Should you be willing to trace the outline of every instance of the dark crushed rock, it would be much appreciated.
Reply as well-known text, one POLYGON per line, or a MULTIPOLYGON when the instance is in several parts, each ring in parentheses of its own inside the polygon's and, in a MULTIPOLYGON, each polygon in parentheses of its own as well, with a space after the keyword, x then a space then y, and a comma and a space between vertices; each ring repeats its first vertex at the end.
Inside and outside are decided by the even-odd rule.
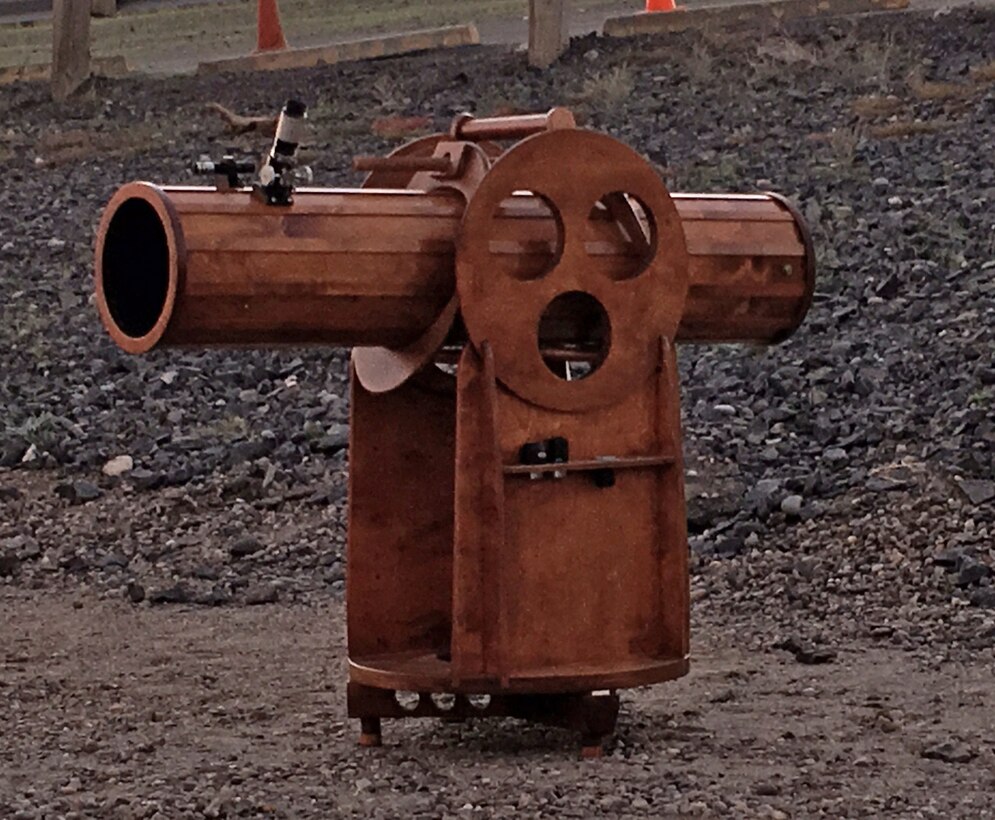
POLYGON ((126 590, 126 597, 133 603, 140 603, 146 599, 146 589, 140 584, 132 582, 127 585, 126 590))
POLYGON ((276 603, 279 599, 279 590, 274 584, 263 584, 249 588, 245 596, 245 602, 249 605, 259 605, 276 603))
POLYGON ((108 553, 100 558, 97 564, 101 569, 110 570, 123 569, 127 567, 130 561, 128 557, 118 553, 108 553))
POLYGON ((236 558, 245 557, 256 553, 265 548, 261 541, 253 536, 247 535, 239 538, 233 542, 230 548, 231 555, 236 558))
POLYGON ((182 604, 191 602, 192 598, 191 593, 185 585, 181 584, 176 584, 165 588, 154 590, 148 595, 149 602, 153 604, 182 604))
POLYGON ((952 740, 948 740, 926 747, 922 752, 922 758, 941 761, 947 763, 959 764, 968 763, 977 757, 978 753, 975 749, 963 743, 952 740))
POLYGON ((344 424, 334 423, 327 428, 324 434, 312 442, 311 449, 315 452, 330 456, 335 454, 347 448, 349 441, 349 427, 344 424))
POLYGON ((78 480, 57 485, 54 492, 59 496, 75 504, 83 503, 97 499, 102 495, 102 492, 96 484, 87 480, 78 480))
POLYGON ((801 516, 803 507, 803 498, 799 495, 789 495, 781 502, 780 507, 781 511, 788 517, 797 518, 801 516))
POLYGON ((0 555, 0 577, 11 577, 17 574, 20 568, 20 559, 15 555, 10 554, 6 555, 0 555))
POLYGON ((995 589, 989 588, 984 588, 976 591, 971 594, 969 601, 973 606, 984 609, 995 609, 995 589))
POLYGON ((967 587, 976 585, 989 578, 992 574, 991 568, 987 565, 975 559, 967 557, 961 563, 959 569, 956 583, 960 587, 967 587))
POLYGON ((790 637, 774 644, 772 648, 786 651, 792 654, 799 663, 807 665, 818 665, 832 663, 837 657, 837 652, 830 648, 803 641, 795 637, 790 637))
POLYGON ((126 481, 138 490, 153 490, 161 486, 165 483, 165 477, 163 473, 155 472, 145 469, 140 468, 130 471, 126 476, 126 481))
POLYGON ((967 480, 961 480, 959 484, 960 489, 972 504, 977 505, 981 505, 995 498, 995 481, 967 480))
POLYGON ((17 466, 22 460, 29 447, 27 442, 15 440, 10 440, 0 443, 0 468, 9 468, 17 466))
POLYGON ((208 591, 200 593, 193 597, 193 602, 201 606, 209 606, 209 607, 226 605, 232 602, 233 598, 231 594, 220 588, 215 587, 208 591))

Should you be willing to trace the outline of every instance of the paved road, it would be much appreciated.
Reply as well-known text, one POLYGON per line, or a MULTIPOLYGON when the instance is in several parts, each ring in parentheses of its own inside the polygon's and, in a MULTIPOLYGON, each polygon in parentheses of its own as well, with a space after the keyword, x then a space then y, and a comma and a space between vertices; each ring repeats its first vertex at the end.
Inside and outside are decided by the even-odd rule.
MULTIPOLYGON (((51 14, 53 0, 0 0, 0 25, 19 22, 34 22, 45 19, 51 14)), ((605 10, 591 11, 571 11, 571 36, 577 36, 599 30, 606 17, 640 10, 644 5, 642 0, 619 0, 618 7, 609 14, 605 10)), ((493 20, 480 26, 483 42, 494 43, 523 42, 527 40, 527 21, 525 17, 518 19, 493 20)), ((140 12, 152 10, 157 6, 167 5, 171 7, 222 3, 226 0, 118 0, 120 8, 128 12, 140 12)), ((685 0, 684 5, 699 5, 724 1, 720 0, 685 0)), ((723 0, 726 2, 741 2, 754 0, 723 0)))
MULTIPOLYGON (((48 18, 51 14, 53 5, 52 0, 0 0, 0 25, 4 24, 22 22, 34 22, 48 18)), ((200 5, 225 2, 225 0, 118 0, 118 6, 128 11, 148 11, 153 9, 157 6, 168 5, 174 7, 192 5, 200 5)))
MULTIPOLYGON (((641 10, 645 0, 619 0, 607 9, 582 10, 582 0, 572 3, 570 22, 571 36, 579 36, 600 31, 607 17, 641 10)), ((484 44, 525 44, 528 34, 527 18, 523 15, 517 17, 476 20, 484 44)), ((0 25, 45 20, 50 16, 52 0, 0 0, 0 25)), ((185 53, 174 53, 170 59, 160 55, 151 62, 131 60, 133 67, 140 71, 171 74, 191 71, 196 65, 201 54, 185 53)), ((147 12, 163 6, 220 5, 231 0, 118 0, 126 14, 147 12)), ((993 5, 995 0, 911 0, 911 8, 923 10, 954 6, 972 2, 979 5, 993 5)), ((679 5, 692 7, 706 5, 733 5, 757 0, 677 0, 679 5)), ((304 46, 329 42, 328 38, 310 38, 306 36, 295 41, 296 45, 304 46)))

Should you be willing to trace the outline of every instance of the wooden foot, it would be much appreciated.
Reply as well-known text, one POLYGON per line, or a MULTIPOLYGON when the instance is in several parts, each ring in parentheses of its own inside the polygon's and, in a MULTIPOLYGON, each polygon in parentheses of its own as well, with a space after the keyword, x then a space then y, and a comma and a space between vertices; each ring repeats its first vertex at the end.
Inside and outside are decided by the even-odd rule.
POLYGON ((358 743, 361 747, 380 747, 382 743, 381 723, 380 718, 376 717, 361 718, 361 728, 358 743))
POLYGON ((595 736, 585 735, 582 740, 581 753, 581 759, 587 760, 601 758, 604 753, 603 739, 599 736, 595 736))

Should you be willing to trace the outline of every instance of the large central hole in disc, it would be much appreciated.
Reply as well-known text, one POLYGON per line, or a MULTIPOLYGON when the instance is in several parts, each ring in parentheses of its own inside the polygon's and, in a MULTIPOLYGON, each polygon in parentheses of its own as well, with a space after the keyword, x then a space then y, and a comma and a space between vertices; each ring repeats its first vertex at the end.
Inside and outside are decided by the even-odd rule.
POLYGON ((596 371, 607 357, 611 342, 611 328, 608 314, 598 300, 586 292, 570 291, 558 296, 550 302, 543 313, 538 326, 538 346, 544 362, 553 374, 566 381, 583 379, 596 371))

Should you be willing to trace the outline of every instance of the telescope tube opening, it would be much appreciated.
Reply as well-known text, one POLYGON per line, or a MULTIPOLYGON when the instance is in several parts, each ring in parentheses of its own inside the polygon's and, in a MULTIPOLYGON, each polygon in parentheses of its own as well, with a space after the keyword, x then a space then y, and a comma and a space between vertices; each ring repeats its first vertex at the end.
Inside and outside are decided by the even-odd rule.
POLYGON ((134 183, 121 189, 107 209, 98 234, 96 291, 98 306, 105 326, 116 343, 128 352, 143 353, 153 348, 160 340, 170 320, 176 294, 178 261, 176 227, 169 205, 156 187, 142 183, 134 183))
POLYGON ((166 303, 169 284, 169 248, 165 230, 154 208, 146 200, 132 199, 123 204, 114 215, 109 225, 103 251, 103 290, 110 316, 123 334, 136 339, 148 335, 158 322, 166 303))

